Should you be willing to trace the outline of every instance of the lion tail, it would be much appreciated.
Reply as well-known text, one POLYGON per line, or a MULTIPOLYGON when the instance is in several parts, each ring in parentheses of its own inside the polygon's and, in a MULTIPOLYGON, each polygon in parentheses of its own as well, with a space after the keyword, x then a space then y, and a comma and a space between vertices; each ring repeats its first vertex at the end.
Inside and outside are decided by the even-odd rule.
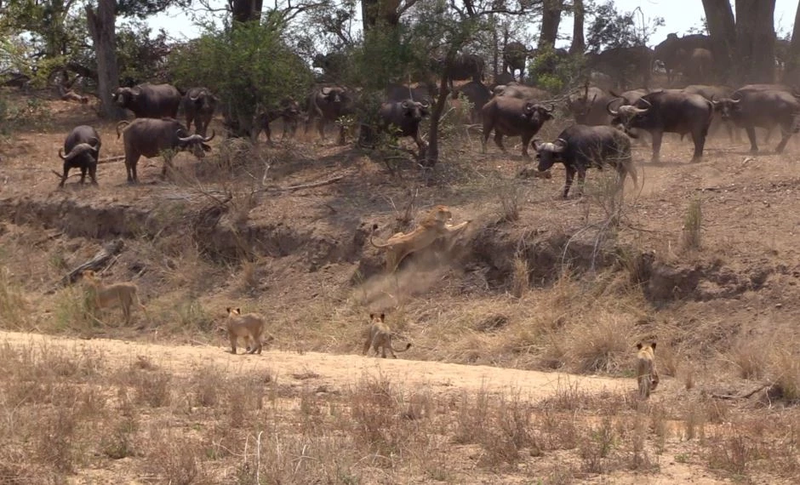
POLYGON ((392 346, 393 351, 396 352, 404 352, 410 349, 412 345, 410 342, 407 342, 405 348, 401 349, 396 349, 392 346))
POLYGON ((383 249, 388 247, 391 245, 387 243, 385 244, 376 244, 373 239, 374 237, 374 233, 377 228, 377 224, 372 225, 372 231, 371 231, 369 240, 372 246, 373 246, 379 249, 383 249))

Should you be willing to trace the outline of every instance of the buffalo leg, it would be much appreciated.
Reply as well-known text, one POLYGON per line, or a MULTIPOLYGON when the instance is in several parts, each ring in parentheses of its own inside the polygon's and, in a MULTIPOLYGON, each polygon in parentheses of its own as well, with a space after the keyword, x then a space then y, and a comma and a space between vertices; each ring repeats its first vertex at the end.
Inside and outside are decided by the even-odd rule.
POLYGON ((759 151, 756 139, 756 135, 754 127, 751 125, 745 127, 751 146, 750 151, 752 153, 756 153, 759 151))
POLYGON ((345 145, 346 141, 345 139, 345 135, 346 127, 343 125, 341 125, 339 131, 339 135, 338 144, 341 145, 345 145))
POLYGON ((523 135, 522 138, 522 156, 525 158, 530 158, 528 151, 528 147, 533 136, 533 133, 529 136, 523 135))
POLYGON ((499 132, 495 131, 495 134, 494 139, 495 143, 501 150, 504 154, 506 151, 502 141, 503 137, 503 134, 499 132))
POLYGON ((319 118, 317 121, 317 128, 321 138, 323 141, 325 138, 324 130, 325 126, 325 123, 324 118, 319 118))
POLYGON ((487 142, 493 128, 494 128, 493 124, 489 118, 484 120, 483 126, 482 149, 482 153, 486 153, 487 149, 487 142))
MULTIPOLYGON (((194 117, 190 115, 187 114, 186 119, 186 127, 188 132, 190 133, 192 121, 194 120, 194 117)), ((197 129, 197 125, 196 123, 196 127, 197 129)))
POLYGON ((692 133, 692 138, 695 146, 692 162, 699 162, 702 158, 708 127, 706 126, 699 134, 692 133))
POLYGON ((63 174, 61 182, 59 183, 59 187, 63 187, 68 177, 68 175, 70 168, 69 166, 66 162, 63 167, 63 174))
POLYGON ((427 147, 426 144, 419 135, 419 133, 417 133, 415 137, 415 141, 418 147, 419 153, 419 159, 420 161, 424 160, 425 155, 427 147))
POLYGON ((655 131, 651 133, 652 137, 652 162, 656 163, 660 162, 660 151, 662 142, 663 134, 661 131, 655 131))
POLYGON ((94 185, 98 185, 96 178, 96 166, 94 163, 93 165, 89 167, 89 174, 91 179, 91 183, 94 185))
POLYGON ((581 167, 577 169, 578 180, 578 184, 577 193, 579 197, 583 196, 583 191, 585 183, 586 171, 586 169, 581 167))
POLYGON ((566 170, 566 180, 564 189, 563 194, 563 198, 566 199, 568 198, 568 194, 573 182, 574 176, 576 172, 575 168, 567 165, 566 170))
POLYGON ((81 172, 80 184, 83 185, 85 182, 86 175, 87 171, 87 167, 85 166, 84 166, 80 168, 81 172))
POLYGON ((792 125, 786 126, 781 125, 782 136, 781 140, 776 148, 776 153, 782 153, 784 150, 789 140, 792 135, 792 125))

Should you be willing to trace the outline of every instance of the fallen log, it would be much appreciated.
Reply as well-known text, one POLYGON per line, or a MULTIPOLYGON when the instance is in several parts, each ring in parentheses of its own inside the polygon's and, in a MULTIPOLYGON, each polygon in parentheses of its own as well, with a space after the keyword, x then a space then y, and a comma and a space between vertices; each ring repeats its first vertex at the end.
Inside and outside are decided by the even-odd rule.
POLYGON ((95 254, 93 258, 87 261, 75 268, 62 278, 61 282, 61 286, 67 286, 75 282, 83 271, 88 270, 99 271, 109 260, 122 251, 124 244, 123 240, 117 239, 106 244, 95 254))

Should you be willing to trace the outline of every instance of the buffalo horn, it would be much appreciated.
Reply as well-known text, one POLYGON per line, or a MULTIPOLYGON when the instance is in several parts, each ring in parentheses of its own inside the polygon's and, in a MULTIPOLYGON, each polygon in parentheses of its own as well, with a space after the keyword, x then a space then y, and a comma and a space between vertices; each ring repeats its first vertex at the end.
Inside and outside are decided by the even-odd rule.
POLYGON ((640 98, 640 101, 647 105, 647 109, 648 108, 652 107, 652 105, 648 100, 644 98, 640 98))
POLYGON ((321 89, 321 93, 326 96, 330 94, 331 90, 331 88, 329 87, 322 87, 321 89))
POLYGON ((549 109, 545 108, 546 111, 550 113, 554 112, 555 106, 552 102, 551 105, 549 109))
POLYGON ((558 138, 554 144, 553 143, 554 147, 553 150, 555 153, 559 153, 563 152, 566 148, 568 144, 568 142, 562 138, 558 138))
MULTIPOLYGON (((61 156, 64 161, 68 161, 88 151, 95 151, 95 147, 87 143, 81 143, 73 147, 71 151, 65 157, 61 156)), ((61 155, 60 150, 58 155, 61 155)))
POLYGON ((622 99, 620 98, 615 98, 613 99, 607 103, 606 108, 607 112, 613 116, 618 116, 620 111, 611 109, 611 104, 615 102, 619 99, 622 99))
POLYGON ((401 105, 402 109, 406 110, 409 108, 410 104, 408 100, 405 100, 401 102, 401 105))
POLYGON ((210 137, 206 138, 203 138, 203 140, 204 142, 208 142, 212 140, 215 136, 215 130, 212 129, 212 133, 210 137))
POLYGON ((539 152, 542 146, 542 145, 539 139, 537 138, 538 139, 534 139, 532 143, 534 148, 537 152, 539 152))
POLYGON ((60 148, 58 151, 58 155, 62 160, 66 160, 66 157, 62 154, 62 150, 60 148))
POLYGON ((731 98, 731 101, 735 104, 739 104, 741 100, 741 98, 731 98))
POLYGON ((200 96, 199 94, 195 96, 189 96, 190 100, 193 101, 193 102, 198 100, 200 96))

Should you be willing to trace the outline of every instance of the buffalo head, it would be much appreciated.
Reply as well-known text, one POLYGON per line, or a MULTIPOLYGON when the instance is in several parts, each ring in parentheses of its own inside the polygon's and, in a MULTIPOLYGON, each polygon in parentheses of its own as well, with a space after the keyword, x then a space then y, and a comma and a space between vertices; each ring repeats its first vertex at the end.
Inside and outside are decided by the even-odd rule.
POLYGON ((58 152, 59 157, 66 162, 70 162, 86 154, 90 157, 87 163, 96 163, 99 152, 99 141, 95 137, 94 140, 95 144, 85 143, 79 143, 72 148, 68 154, 63 155, 60 148, 58 152))
POLYGON ((402 115, 415 121, 421 121, 423 117, 427 116, 429 105, 425 102, 418 102, 411 100, 403 100, 400 104, 402 115))
POLYGON ((190 100, 197 108, 202 109, 213 109, 219 101, 219 99, 208 91, 204 89, 196 92, 195 95, 189 95, 190 100))
POLYGON ((178 130, 176 133, 178 140, 177 148, 180 150, 185 150, 189 151, 197 157, 200 158, 204 158, 205 152, 211 151, 211 147, 207 143, 215 137, 215 132, 213 129, 211 136, 206 138, 198 134, 190 135, 186 137, 182 137, 182 130, 178 130))
POLYGON ((523 107, 522 117, 542 124, 548 120, 554 119, 553 113, 555 106, 551 103, 550 109, 533 102, 527 102, 523 107))
POLYGON ((715 112, 719 113, 721 119, 725 120, 729 120, 734 117, 735 114, 739 112, 739 104, 742 99, 724 98, 715 101, 712 96, 711 102, 715 112))
POLYGON ((539 161, 537 169, 538 171, 543 172, 550 169, 554 163, 563 161, 561 157, 563 153, 566 149, 568 144, 566 140, 559 138, 554 142, 552 143, 541 143, 537 140, 533 140, 533 146, 537 153, 537 158, 539 161))
POLYGON ((322 96, 328 103, 337 104, 343 104, 345 96, 345 92, 342 88, 336 87, 322 87, 320 91, 322 96))
POLYGON ((141 94, 141 89, 137 86, 132 88, 126 87, 120 87, 113 93, 112 98, 115 103, 120 107, 125 108, 136 102, 141 94))

